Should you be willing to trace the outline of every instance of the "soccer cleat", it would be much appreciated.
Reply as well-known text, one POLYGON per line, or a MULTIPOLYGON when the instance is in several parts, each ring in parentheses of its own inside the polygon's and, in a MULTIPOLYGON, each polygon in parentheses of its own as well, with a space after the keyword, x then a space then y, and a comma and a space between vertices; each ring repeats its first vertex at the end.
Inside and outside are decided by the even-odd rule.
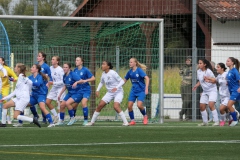
POLYGON ((143 124, 146 125, 148 124, 148 116, 146 114, 143 119, 143 124))
POLYGON ((129 126, 129 125, 128 121, 127 123, 123 123, 122 126, 129 126))
POLYGON ((8 124, 12 124, 12 121, 7 121, 8 124))
POLYGON ((5 124, 0 123, 0 127, 7 127, 7 125, 5 124))
POLYGON ((57 123, 59 119, 58 116, 54 116, 53 120, 53 124, 56 124, 57 123))
POLYGON ((228 126, 232 127, 236 125, 237 125, 238 121, 232 121, 230 125, 228 126))
POLYGON ((91 122, 88 123, 84 126, 93 126, 95 124, 91 122))
POLYGON ((12 127, 22 127, 24 125, 21 123, 17 123, 12 125, 14 126, 12 127))
POLYGON ((220 121, 220 126, 224 126, 225 125, 225 121, 220 121))
POLYGON ((64 120, 60 120, 54 125, 57 125, 62 126, 60 125, 65 125, 63 121, 64 120))
POLYGON ((86 126, 84 125, 88 124, 88 120, 84 120, 83 124, 81 125, 86 126))
POLYGON ((72 125, 76 122, 75 117, 71 117, 73 118, 70 118, 70 120, 67 125, 72 125))
POLYGON ((228 124, 230 125, 231 124, 233 120, 229 120, 228 124))
POLYGON ((218 121, 216 122, 211 126, 219 126, 219 121, 218 121))
POLYGON ((48 128, 55 127, 55 123, 54 125, 53 123, 49 125, 48 128))
POLYGON ((36 124, 40 129, 41 127, 40 123, 39 123, 37 118, 33 118, 33 123, 36 124))
POLYGON ((133 120, 129 123, 130 127, 131 125, 135 125, 137 123, 133 120))
POLYGON ((208 126, 208 123, 207 122, 203 122, 203 123, 198 124, 198 126, 208 126))

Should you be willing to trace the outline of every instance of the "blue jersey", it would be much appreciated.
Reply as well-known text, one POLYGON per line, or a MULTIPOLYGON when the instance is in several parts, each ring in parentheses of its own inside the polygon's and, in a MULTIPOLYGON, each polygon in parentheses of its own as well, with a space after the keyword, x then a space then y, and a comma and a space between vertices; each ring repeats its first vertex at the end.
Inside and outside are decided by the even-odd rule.
POLYGON ((239 84, 240 76, 238 70, 235 68, 231 68, 233 69, 229 70, 229 72, 228 72, 226 77, 229 91, 230 91, 230 93, 234 91, 234 92, 237 91, 240 86, 239 84))
MULTIPOLYGON (((79 75, 81 79, 86 80, 86 79, 90 79, 93 75, 88 69, 89 68, 83 67, 82 67, 79 71, 77 67, 76 69, 75 67, 74 72, 79 75)), ((91 89, 91 88, 88 82, 85 83, 81 84, 80 83, 81 89, 82 91, 86 90, 90 91, 91 89)))
MULTIPOLYGON (((42 63, 44 64, 40 65, 41 67, 41 72, 45 74, 49 77, 50 81, 52 81, 51 73, 50 68, 46 63, 42 63)), ((38 64, 39 64, 39 63, 38 62, 38 64)))
POLYGON ((80 76, 75 73, 76 72, 70 71, 68 75, 65 74, 63 77, 63 81, 68 91, 68 93, 72 94, 76 94, 76 93, 80 92, 80 86, 79 84, 75 87, 77 88, 72 88, 72 86, 75 82, 80 80, 80 76))
POLYGON ((140 68, 138 67, 134 72, 131 68, 128 72, 125 77, 125 78, 127 81, 130 77, 132 85, 131 91, 132 90, 134 92, 145 92, 145 87, 146 87, 144 79, 146 79, 143 77, 147 76, 145 72, 140 68))
POLYGON ((38 75, 35 77, 32 75, 28 77, 33 83, 32 86, 33 84, 32 89, 32 95, 37 94, 45 95, 47 94, 46 87, 46 82, 40 74, 36 74, 38 75))

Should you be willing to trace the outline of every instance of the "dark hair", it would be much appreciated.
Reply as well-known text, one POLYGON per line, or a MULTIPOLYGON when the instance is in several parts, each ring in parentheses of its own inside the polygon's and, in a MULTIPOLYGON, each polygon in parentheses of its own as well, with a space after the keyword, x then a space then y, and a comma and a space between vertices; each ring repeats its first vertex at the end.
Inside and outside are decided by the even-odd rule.
POLYGON ((105 62, 106 62, 107 66, 109 66, 109 69, 113 69, 113 66, 111 62, 106 60, 102 61, 105 62))
POLYGON ((58 56, 54 56, 51 58, 55 57, 58 62, 58 66, 60 62, 60 57, 58 56))
POLYGON ((202 58, 198 60, 204 62, 202 63, 207 65, 205 67, 207 70, 207 68, 211 70, 213 73, 213 70, 212 66, 210 62, 204 58, 202 58))
POLYGON ((19 69, 20 71, 19 75, 20 74, 22 73, 26 78, 26 73, 25 75, 26 71, 26 66, 25 65, 21 63, 17 63, 16 65, 19 69))
POLYGON ((33 64, 35 65, 37 69, 39 74, 42 76, 45 81, 49 80, 48 79, 47 76, 43 73, 41 71, 41 66, 38 64, 33 64))
POLYGON ((43 52, 41 51, 37 54, 41 54, 44 59, 44 62, 47 63, 46 57, 48 56, 43 52))
POLYGON ((222 68, 225 72, 227 68, 226 68, 224 63, 218 63, 217 65, 221 66, 219 67, 222 68))
POLYGON ((75 58, 80 58, 83 63, 84 63, 84 61, 82 57, 80 56, 79 56, 75 58))
POLYGON ((239 60, 233 57, 229 57, 229 58, 233 63, 234 64, 236 69, 239 71, 239 65, 240 67, 239 60))
POLYGON ((63 63, 67 65, 68 65, 69 68, 71 68, 71 64, 69 63, 63 63))
POLYGON ((6 66, 8 65, 5 63, 5 58, 1 57, 0 56, 0 60, 1 58, 4 63, 2 64, 6 66))

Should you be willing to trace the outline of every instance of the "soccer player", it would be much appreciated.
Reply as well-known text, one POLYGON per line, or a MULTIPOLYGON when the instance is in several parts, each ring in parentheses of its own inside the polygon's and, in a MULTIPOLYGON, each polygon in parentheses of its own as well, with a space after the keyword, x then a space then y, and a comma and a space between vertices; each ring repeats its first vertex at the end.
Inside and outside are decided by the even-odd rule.
POLYGON ((233 106, 235 103, 235 102, 240 100, 240 81, 239 68, 239 64, 240 66, 238 59, 237 59, 233 57, 229 57, 226 62, 226 66, 229 67, 229 71, 228 71, 226 79, 227 79, 227 83, 230 94, 230 100, 228 102, 227 107, 230 112, 231 117, 232 115, 233 120, 230 125, 230 126, 234 126, 238 123, 237 119, 237 115, 235 111, 235 107, 234 109, 233 106))
POLYGON ((211 111, 212 111, 213 119, 214 123, 213 126, 219 126, 219 122, 217 110, 215 108, 215 103, 217 99, 217 87, 215 83, 212 83, 207 79, 211 78, 215 78, 214 73, 213 75, 212 67, 209 61, 205 59, 200 59, 198 62, 198 67, 199 69, 197 71, 197 79, 199 80, 195 86, 193 87, 193 91, 195 91, 201 84, 201 86, 203 90, 200 100, 200 109, 203 121, 204 122, 198 125, 201 126, 207 126, 208 124, 208 117, 206 109, 206 105, 208 104, 211 111))
MULTIPOLYGON (((36 64, 39 64, 41 67, 41 72, 46 75, 46 76, 48 80, 45 81, 44 81, 45 83, 45 87, 44 85, 46 92, 47 93, 48 93, 48 89, 47 84, 49 79, 51 82, 52 80, 50 68, 47 63, 46 57, 47 55, 43 52, 39 52, 37 58, 38 63, 36 64)), ((32 112, 34 115, 35 117, 36 115, 36 110, 35 106, 31 106, 30 108, 32 112)), ((47 123, 45 115, 43 111, 42 112, 42 116, 43 118, 42 123, 46 123, 45 124, 47 123)))
POLYGON ((128 71, 126 75, 124 80, 125 82, 126 83, 129 78, 130 78, 132 85, 128 101, 128 108, 129 114, 131 121, 129 124, 130 125, 135 125, 136 123, 134 119, 133 105, 137 98, 137 106, 142 114, 143 116, 143 124, 145 124, 145 126, 148 122, 148 118, 146 114, 145 108, 143 107, 143 103, 147 94, 148 94, 149 80, 149 78, 144 71, 147 67, 139 62, 138 62, 136 58, 131 58, 129 61, 129 65, 131 69, 128 71))
POLYGON ((47 96, 46 104, 54 116, 54 122, 52 123, 57 123, 60 118, 60 103, 63 99, 65 95, 65 91, 60 98, 60 101, 58 101, 58 95, 59 95, 61 91, 64 86, 63 80, 64 72, 62 68, 62 67, 59 66, 60 58, 57 56, 53 56, 51 62, 52 62, 52 66, 50 67, 51 73, 52 81, 49 81, 47 85, 49 89, 50 84, 52 87, 47 96), (57 105, 58 113, 56 111, 53 105, 51 104, 52 100, 56 101, 57 103, 57 105), (59 113, 59 116, 58 114, 59 113))
POLYGON ((99 97, 99 92, 103 85, 105 84, 107 91, 107 92, 98 105, 92 117, 91 122, 90 122, 85 126, 90 126, 94 125, 95 122, 101 111, 104 107, 107 104, 112 100, 114 100, 114 108, 115 110, 120 116, 123 121, 123 126, 128 126, 129 124, 123 112, 120 107, 120 103, 122 102, 123 96, 123 90, 122 86, 124 83, 123 79, 113 70, 112 71, 113 66, 112 66, 111 62, 107 61, 103 61, 102 64, 102 70, 104 71, 102 74, 100 82, 96 91, 96 96, 99 97))
POLYGON ((226 117, 227 106, 230 96, 229 90, 228 89, 226 77, 227 75, 226 68, 224 63, 218 63, 217 66, 217 72, 218 74, 216 78, 214 78, 206 77, 206 81, 209 80, 209 82, 214 83, 218 83, 219 85, 219 91, 221 104, 220 105, 220 126, 224 126, 225 125, 226 117))
POLYGON ((45 116, 48 121, 50 125, 47 127, 54 127, 53 121, 51 116, 47 109, 45 107, 47 92, 46 87, 46 83, 48 80, 47 76, 41 72, 41 66, 37 64, 36 64, 32 66, 31 71, 32 75, 28 78, 33 82, 32 93, 30 99, 30 105, 33 106, 37 104, 38 104, 41 110, 45 116))
MULTIPOLYGON (((13 72, 15 71, 12 71, 10 67, 9 68, 5 62, 5 59, 2 57, 0 57, 0 64, 3 66, 7 73, 6 72, 7 76, 3 77, 2 75, 2 87, 1 94, 2 92, 2 97, 6 97, 5 96, 9 95, 10 88, 10 84, 9 81, 12 81, 16 82, 17 80, 17 75, 13 72)), ((8 112, 7 119, 8 124, 11 124, 11 120, 8 112)), ((2 102, 5 103, 6 103, 6 101, 2 102)))
POLYGON ((82 100, 83 96, 80 89, 81 85, 77 84, 80 80, 80 76, 71 70, 71 64, 69 63, 65 63, 63 66, 64 74, 63 81, 65 85, 60 93, 58 97, 58 100, 60 100, 60 98, 67 88, 68 92, 67 95, 66 95, 61 103, 60 108, 60 119, 56 125, 64 125, 65 109, 67 106, 70 119, 70 120, 67 125, 71 125, 75 123, 76 121, 75 116, 74 118, 74 113, 72 104, 77 103, 77 104, 82 100))
POLYGON ((25 109, 28 104, 30 100, 30 94, 32 86, 32 81, 28 78, 27 78, 25 74, 26 70, 26 66, 22 64, 16 64, 15 71, 19 76, 17 82, 15 89, 11 94, 7 96, 0 100, 0 102, 3 102, 5 100, 10 100, 3 105, 2 118, 2 122, 0 125, 0 127, 6 127, 6 123, 7 109, 13 106, 15 106, 14 114, 14 118, 20 120, 25 121, 32 122, 38 126, 39 127, 41 127, 39 123, 37 118, 30 118, 19 114, 25 109), (11 99, 11 98, 15 96, 15 98, 11 99))
MULTIPOLYGON (((87 69, 89 68, 84 67, 83 64, 84 61, 83 60, 81 57, 77 57, 75 62, 77 67, 74 70, 75 73, 79 75, 81 79, 78 83, 79 85, 80 83, 80 89, 83 95, 83 99, 81 100, 83 113, 84 119, 83 125, 86 125, 88 122, 88 109, 87 104, 91 94, 91 88, 89 84, 89 82, 91 82, 95 80, 95 78, 92 73, 87 69)), ((74 117, 76 114, 76 112, 78 104, 76 102, 74 105, 74 117)))

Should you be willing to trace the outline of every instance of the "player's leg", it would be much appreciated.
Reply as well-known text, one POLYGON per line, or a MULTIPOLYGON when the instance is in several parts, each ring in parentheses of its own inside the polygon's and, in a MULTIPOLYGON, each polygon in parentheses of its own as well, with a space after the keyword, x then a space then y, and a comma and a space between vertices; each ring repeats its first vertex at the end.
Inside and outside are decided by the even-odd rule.
POLYGON ((107 92, 101 100, 98 105, 92 117, 91 122, 87 123, 86 126, 91 126, 95 124, 93 123, 95 123, 97 119, 100 114, 101 110, 105 107, 106 104, 110 102, 113 98, 113 94, 108 92, 107 92))
POLYGON ((114 108, 117 113, 118 113, 121 118, 123 122, 123 126, 128 126, 129 124, 125 116, 125 115, 120 106, 121 103, 123 98, 123 91, 117 91, 119 92, 115 93, 114 102, 114 108))
POLYGON ((42 112, 45 116, 50 125, 47 127, 54 127, 55 125, 54 126, 53 121, 51 115, 47 109, 46 110, 45 103, 46 99, 46 95, 38 95, 38 103, 40 108, 42 112))
POLYGON ((130 121, 129 125, 135 125, 136 124, 134 116, 133 107, 134 102, 135 102, 137 97, 134 92, 130 91, 129 97, 128 100, 128 108, 129 116, 131 121, 130 121))
POLYGON ((227 107, 230 112, 230 116, 231 115, 233 120, 230 125, 231 126, 235 126, 238 122, 237 118, 237 114, 234 107, 232 106, 235 104, 236 100, 239 100, 240 94, 236 91, 237 92, 232 92, 230 98, 230 100, 228 102, 227 107))
POLYGON ((138 99, 137 102, 137 106, 142 114, 143 116, 143 123, 144 125, 148 124, 148 119, 145 108, 144 109, 143 103, 145 99, 146 95, 145 96, 145 92, 140 92, 139 94, 138 92, 137 99, 138 99))
POLYGON ((218 112, 217 111, 215 107, 215 104, 217 99, 218 93, 216 92, 211 92, 207 95, 209 95, 209 102, 208 104, 210 109, 212 113, 214 123, 213 126, 219 126, 218 112))
POLYGON ((200 100, 200 110, 202 117, 203 123, 199 124, 199 126, 207 126, 208 124, 208 115, 206 110, 206 106, 208 103, 208 95, 207 94, 203 92, 201 95, 200 100))
POLYGON ((7 102, 3 105, 2 110, 2 123, 0 123, 0 127, 6 127, 7 116, 7 112, 8 108, 13 107, 11 106, 15 106, 15 102, 12 100, 11 100, 7 102))
POLYGON ((83 98, 81 102, 82 104, 82 108, 84 119, 83 125, 86 125, 88 122, 88 108, 87 103, 88 105, 88 100, 90 96, 91 93, 84 93, 83 96, 83 98))

